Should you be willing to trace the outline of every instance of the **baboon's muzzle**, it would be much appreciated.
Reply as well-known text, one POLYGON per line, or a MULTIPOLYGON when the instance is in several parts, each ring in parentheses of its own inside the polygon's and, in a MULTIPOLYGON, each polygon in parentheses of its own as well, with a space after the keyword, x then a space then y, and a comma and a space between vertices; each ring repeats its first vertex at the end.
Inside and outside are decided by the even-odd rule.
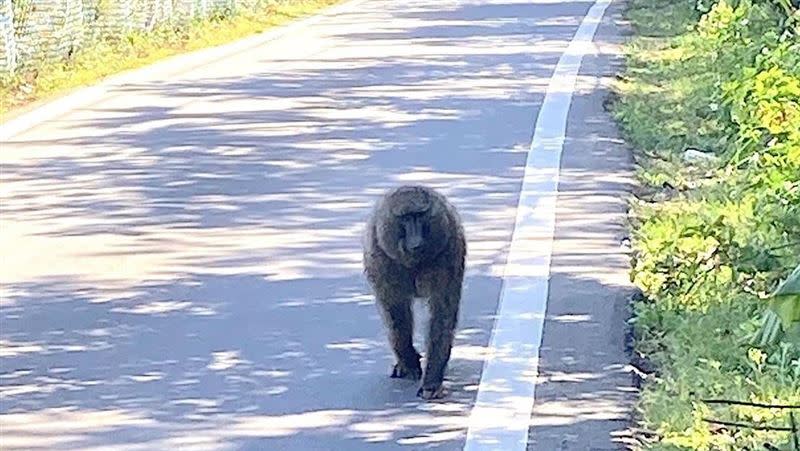
POLYGON ((405 235, 403 240, 404 248, 408 253, 413 254, 420 250, 424 243, 423 230, 423 224, 419 217, 412 217, 403 221, 405 235))

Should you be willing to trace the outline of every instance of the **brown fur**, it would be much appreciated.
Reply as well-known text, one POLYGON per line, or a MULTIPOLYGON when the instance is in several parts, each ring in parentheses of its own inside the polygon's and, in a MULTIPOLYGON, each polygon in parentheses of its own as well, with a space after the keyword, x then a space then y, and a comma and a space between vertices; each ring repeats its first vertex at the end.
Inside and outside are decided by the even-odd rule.
POLYGON ((466 240, 460 218, 454 206, 441 194, 427 187, 414 185, 399 187, 389 191, 377 204, 372 216, 368 221, 364 247, 364 262, 367 278, 375 293, 377 304, 387 326, 389 342, 397 359, 391 377, 424 378, 417 395, 427 399, 443 397, 443 378, 450 356, 457 324, 464 274, 466 251, 466 240), (412 302, 415 297, 426 298, 431 317, 427 338, 426 366, 423 377, 420 356, 413 344, 413 325, 412 302), (411 239, 402 227, 409 215, 415 215, 422 231, 422 242, 409 251, 405 249, 411 239))

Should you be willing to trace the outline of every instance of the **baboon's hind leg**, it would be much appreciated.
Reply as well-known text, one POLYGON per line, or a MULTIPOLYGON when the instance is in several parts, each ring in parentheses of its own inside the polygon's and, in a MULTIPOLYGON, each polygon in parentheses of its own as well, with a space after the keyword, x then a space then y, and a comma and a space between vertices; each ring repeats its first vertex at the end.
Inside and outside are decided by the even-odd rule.
POLYGON ((382 310, 388 331, 388 338, 396 358, 396 362, 391 374, 391 378, 410 378, 416 380, 420 379, 422 375, 420 360, 420 355, 413 346, 413 313, 411 309, 412 300, 411 296, 394 296, 390 295, 378 300, 378 304, 382 310))
POLYGON ((430 321, 428 334, 426 364, 423 382, 418 392, 418 396, 427 399, 434 399, 443 397, 445 393, 443 387, 444 374, 449 361, 454 340, 457 323, 461 293, 461 285, 452 280, 448 285, 433 293, 430 299, 430 321))

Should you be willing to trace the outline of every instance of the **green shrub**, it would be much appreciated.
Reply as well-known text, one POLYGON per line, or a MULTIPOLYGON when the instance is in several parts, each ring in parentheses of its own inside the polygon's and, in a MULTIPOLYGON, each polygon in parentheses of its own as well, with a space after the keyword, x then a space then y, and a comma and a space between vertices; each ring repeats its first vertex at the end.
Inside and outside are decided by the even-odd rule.
POLYGON ((800 404, 800 350, 791 342, 753 344, 767 306, 764 298, 800 261, 800 40, 781 3, 722 0, 708 5, 687 0, 672 2, 667 10, 659 0, 632 0, 629 14, 639 36, 627 45, 628 66, 614 111, 629 141, 635 146, 640 179, 653 190, 668 186, 670 192, 636 202, 632 209, 634 253, 631 277, 647 298, 633 305, 637 349, 659 367, 659 376, 645 386, 640 403, 642 425, 657 432, 658 439, 648 446, 653 449, 707 450, 718 449, 761 449, 764 442, 788 448, 790 440, 788 433, 747 429, 713 429, 704 418, 787 427, 787 410, 707 405, 702 398, 722 398, 763 403, 800 404), (713 163, 686 163, 681 154, 691 146, 718 155, 713 163), (662 23, 649 23, 642 19, 658 17, 662 23), (671 29, 674 36, 662 37, 671 29))

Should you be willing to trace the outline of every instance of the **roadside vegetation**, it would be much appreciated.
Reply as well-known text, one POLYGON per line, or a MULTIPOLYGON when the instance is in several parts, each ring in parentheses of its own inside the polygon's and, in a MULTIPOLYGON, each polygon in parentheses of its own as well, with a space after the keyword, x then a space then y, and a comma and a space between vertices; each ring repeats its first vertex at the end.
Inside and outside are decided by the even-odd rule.
POLYGON ((648 450, 800 450, 800 434, 790 432, 800 427, 800 341, 796 332, 800 317, 800 273, 792 271, 800 264, 800 14, 790 0, 630 0, 627 15, 636 36, 627 44, 627 69, 619 81, 614 112, 635 152, 640 186, 631 211, 632 240, 634 247, 632 278, 644 295, 634 302, 635 353, 646 372, 638 411, 641 439, 648 450), (768 408, 745 403, 790 406, 799 408, 768 408))
POLYGON ((48 99, 75 88, 91 85, 109 76, 131 69, 139 68, 173 55, 223 44, 264 31, 270 28, 318 11, 323 8, 339 2, 341 0, 295 0, 290 2, 271 2, 254 11, 230 12, 222 11, 210 17, 179 24, 160 25, 150 32, 136 31, 121 35, 104 36, 82 47, 69 57, 59 61, 27 66, 24 70, 0 76, 0 115, 4 116, 34 102, 48 99))

